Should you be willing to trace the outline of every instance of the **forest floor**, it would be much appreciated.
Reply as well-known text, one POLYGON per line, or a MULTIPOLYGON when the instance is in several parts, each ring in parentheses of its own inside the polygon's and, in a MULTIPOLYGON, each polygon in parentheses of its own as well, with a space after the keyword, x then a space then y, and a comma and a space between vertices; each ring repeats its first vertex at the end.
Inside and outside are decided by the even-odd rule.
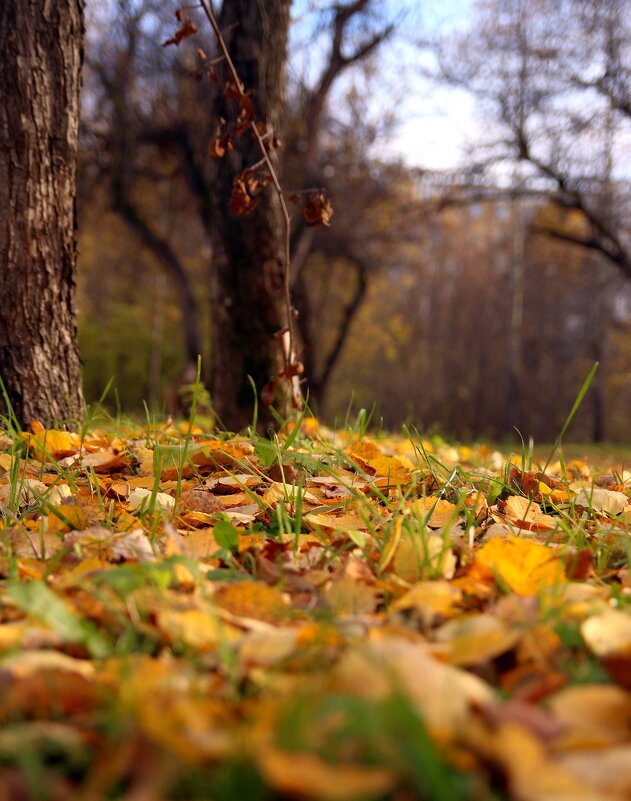
POLYGON ((180 426, 87 430, 80 435, 34 426, 33 432, 0 434, 1 571, 0 598, 0 798, 50 800, 273 799, 435 801, 627 799, 631 796, 631 585, 628 564, 631 523, 631 479, 619 452, 585 449, 509 454, 481 445, 464 447, 414 436, 368 436, 362 422, 336 433, 306 417, 273 439, 211 435, 189 422, 180 426))

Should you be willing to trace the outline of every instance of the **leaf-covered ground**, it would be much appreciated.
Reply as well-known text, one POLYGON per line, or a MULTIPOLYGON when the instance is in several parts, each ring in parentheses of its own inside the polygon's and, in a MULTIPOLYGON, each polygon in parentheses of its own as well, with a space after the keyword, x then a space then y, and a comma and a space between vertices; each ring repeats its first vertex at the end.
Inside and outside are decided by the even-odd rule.
POLYGON ((0 462, 2 545, 0 560, 0 799, 303 799, 449 799, 542 801, 631 798, 631 591, 627 564, 631 527, 631 483, 620 462, 597 470, 579 461, 538 464, 525 453, 510 458, 484 447, 458 448, 413 437, 370 438, 359 431, 331 432, 306 419, 274 440, 216 436, 191 427, 70 434, 34 426, 33 434, 2 435, 0 462))

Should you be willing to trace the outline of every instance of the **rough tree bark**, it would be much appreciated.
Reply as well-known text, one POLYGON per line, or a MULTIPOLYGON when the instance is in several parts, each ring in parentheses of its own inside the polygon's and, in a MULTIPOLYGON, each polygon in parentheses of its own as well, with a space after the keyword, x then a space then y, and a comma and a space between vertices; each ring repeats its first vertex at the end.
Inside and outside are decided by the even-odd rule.
POLYGON ((84 28, 82 0, 4 0, 0 5, 0 88, 3 99, 0 112, 0 373, 16 416, 24 424, 34 420, 76 423, 82 417, 82 400, 76 330, 75 289, 76 254, 74 201, 76 172, 80 74, 84 28))
MULTIPOLYGON (((236 216, 229 208, 234 177, 244 169, 260 161, 261 155, 256 142, 248 131, 236 142, 234 150, 216 162, 212 181, 215 201, 212 209, 211 232, 213 247, 213 341, 211 393, 214 407, 222 424, 229 429, 238 430, 251 422, 254 397, 247 376, 252 378, 259 392, 278 368, 279 346, 275 335, 285 324, 283 301, 283 245, 282 222, 278 200, 271 186, 266 189, 256 210, 247 216, 236 216)), ((257 119, 276 131, 283 107, 284 79, 290 0, 231 0, 223 3, 219 21, 226 43, 239 75, 246 88, 252 90, 257 119)), ((214 118, 235 119, 239 104, 223 96, 222 81, 214 107, 214 118)), ((229 80, 227 69, 223 77, 229 80)))

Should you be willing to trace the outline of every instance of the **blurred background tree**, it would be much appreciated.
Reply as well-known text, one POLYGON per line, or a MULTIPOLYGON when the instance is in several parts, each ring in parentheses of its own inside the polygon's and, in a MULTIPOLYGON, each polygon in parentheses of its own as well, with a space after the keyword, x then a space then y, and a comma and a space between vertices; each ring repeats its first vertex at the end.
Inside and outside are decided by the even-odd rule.
MULTIPOLYGON (((540 439, 555 437, 592 362, 602 362, 597 381, 574 424, 575 437, 621 439, 630 435, 626 409, 631 398, 631 284, 628 280, 629 183, 623 164, 629 145, 629 10, 617 0, 493 0, 477 3, 458 34, 434 43, 433 86, 461 86, 474 94, 487 139, 477 142, 456 171, 431 170, 431 152, 425 166, 410 166, 387 149, 405 115, 405 96, 413 83, 401 54, 411 49, 407 18, 372 0, 356 0, 313 9, 295 2, 289 70, 280 130, 279 168, 287 194, 324 185, 336 208, 330 229, 308 228, 296 208, 292 233, 292 283, 311 401, 325 419, 343 418, 349 402, 375 408, 389 427, 406 420, 462 437, 511 435, 513 426, 540 439)), ((112 375, 124 409, 137 408, 146 397, 159 407, 173 406, 182 374, 190 376, 197 352, 203 355, 205 376, 230 428, 249 423, 251 396, 241 383, 221 400, 219 386, 228 368, 220 360, 229 330, 241 332, 235 376, 243 380, 258 335, 247 335, 251 317, 266 315, 244 294, 232 297, 218 282, 227 237, 234 242, 238 225, 224 214, 231 179, 254 153, 219 162, 209 156, 217 125, 217 85, 207 75, 209 66, 220 74, 206 36, 167 49, 158 46, 173 33, 173 9, 153 0, 119 0, 118 4, 93 10, 89 23, 83 135, 80 307, 87 396, 95 399, 112 375), (205 63, 195 53, 201 44, 208 51, 205 63)), ((223 21, 228 37, 244 23, 239 14, 223 21)))

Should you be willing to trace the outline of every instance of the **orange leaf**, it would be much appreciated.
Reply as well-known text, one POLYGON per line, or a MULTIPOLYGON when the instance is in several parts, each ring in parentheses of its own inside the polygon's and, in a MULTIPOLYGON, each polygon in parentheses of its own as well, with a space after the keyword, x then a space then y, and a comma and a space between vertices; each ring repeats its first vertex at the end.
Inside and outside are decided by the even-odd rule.
POLYGON ((347 762, 334 765, 325 762, 316 755, 297 751, 285 752, 268 746, 257 753, 257 760, 265 778, 276 790, 295 796, 318 799, 325 801, 345 801, 350 798, 381 796, 393 785, 393 777, 381 768, 356 765, 347 762))

